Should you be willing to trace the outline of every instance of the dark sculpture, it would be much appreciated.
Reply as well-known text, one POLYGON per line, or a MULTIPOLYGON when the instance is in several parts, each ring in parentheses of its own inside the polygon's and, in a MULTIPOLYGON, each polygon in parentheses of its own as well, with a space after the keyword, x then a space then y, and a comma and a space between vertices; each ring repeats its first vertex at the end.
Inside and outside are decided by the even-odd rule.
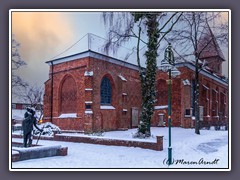
POLYGON ((35 109, 31 108, 27 108, 27 110, 25 114, 24 115, 24 119, 22 123, 23 133, 23 146, 26 147, 31 147, 32 143, 32 138, 31 136, 32 134, 31 135, 33 128, 34 125, 40 132, 44 131, 38 127, 37 128, 36 121, 37 121, 35 115, 35 109))

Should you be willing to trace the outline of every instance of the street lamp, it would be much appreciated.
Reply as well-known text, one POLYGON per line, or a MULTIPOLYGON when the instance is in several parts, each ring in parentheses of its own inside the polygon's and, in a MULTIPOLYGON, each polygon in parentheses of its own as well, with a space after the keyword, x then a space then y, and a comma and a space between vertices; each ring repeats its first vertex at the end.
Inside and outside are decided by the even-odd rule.
POLYGON ((168 87, 168 120, 169 134, 169 138, 168 155, 168 162, 167 160, 168 165, 171 165, 173 163, 172 160, 172 155, 171 138, 171 122, 172 124, 171 115, 171 109, 172 111, 171 102, 171 96, 172 76, 173 78, 175 77, 179 75, 180 75, 180 70, 179 72, 175 66, 174 58, 174 54, 173 53, 171 44, 169 42, 169 44, 165 51, 164 58, 161 62, 161 64, 159 68, 164 72, 168 72, 169 77, 167 81, 168 87))

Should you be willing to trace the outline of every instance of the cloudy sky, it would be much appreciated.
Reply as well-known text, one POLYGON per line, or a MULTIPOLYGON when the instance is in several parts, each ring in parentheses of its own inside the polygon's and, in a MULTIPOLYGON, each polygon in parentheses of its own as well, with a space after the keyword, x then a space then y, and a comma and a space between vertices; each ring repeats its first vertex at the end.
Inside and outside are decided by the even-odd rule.
MULTIPOLYGON (((65 50, 88 33, 92 33, 102 37, 106 37, 106 29, 104 26, 103 21, 101 17, 101 12, 38 12, 34 11, 30 12, 19 12, 13 11, 11 17, 12 33, 17 41, 21 44, 20 51, 22 59, 27 63, 27 66, 22 67, 19 71, 19 73, 25 80, 31 84, 35 84, 43 86, 44 82, 48 79, 48 75, 49 67, 45 62, 52 59, 54 57, 65 50)), ((227 75, 227 63, 225 63, 223 73, 227 75)), ((227 57, 226 52, 224 57, 227 57)))
POLYGON ((26 80, 32 84, 37 84, 42 85, 48 78, 48 74, 49 66, 45 62, 63 51, 83 36, 88 33, 93 33, 101 36, 105 36, 105 29, 103 23, 101 19, 100 13, 96 12, 92 13, 88 12, 79 13, 69 12, 12 12, 12 34, 14 34, 16 40, 21 44, 20 51, 22 59, 27 63, 27 66, 23 67, 19 70, 22 77, 26 80))

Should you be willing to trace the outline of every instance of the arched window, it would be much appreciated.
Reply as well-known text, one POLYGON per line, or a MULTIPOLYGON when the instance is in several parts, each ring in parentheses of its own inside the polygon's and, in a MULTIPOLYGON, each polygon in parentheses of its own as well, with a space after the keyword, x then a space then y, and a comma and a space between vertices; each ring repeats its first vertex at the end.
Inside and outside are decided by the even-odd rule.
POLYGON ((109 79, 110 78, 104 77, 102 80, 101 85, 101 89, 100 93, 101 97, 101 104, 106 105, 110 105, 112 101, 112 88, 111 83, 109 79))
POLYGON ((212 90, 212 116, 218 116, 218 107, 217 94, 217 90, 213 89, 212 90))
POLYGON ((204 116, 208 116, 209 114, 209 100, 210 102, 209 97, 209 85, 201 85, 203 86, 202 91, 201 97, 202 99, 202 103, 204 107, 204 116))
POLYGON ((77 92, 76 85, 74 79, 70 76, 66 78, 62 84, 61 91, 61 97, 60 95, 61 101, 61 113, 72 113, 76 112, 77 101, 76 100, 77 92))
POLYGON ((166 80, 161 79, 157 81, 157 95, 156 97, 157 101, 157 105, 167 105, 168 103, 168 87, 166 81, 166 80))

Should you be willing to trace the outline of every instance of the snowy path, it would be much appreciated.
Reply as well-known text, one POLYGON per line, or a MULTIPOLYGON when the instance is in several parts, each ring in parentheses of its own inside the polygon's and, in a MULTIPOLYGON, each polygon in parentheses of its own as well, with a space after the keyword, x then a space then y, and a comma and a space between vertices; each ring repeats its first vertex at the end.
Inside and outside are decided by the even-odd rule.
POLYGON ((209 153, 213 153, 218 151, 219 147, 220 147, 224 146, 228 144, 228 140, 227 137, 224 137, 220 139, 215 139, 211 141, 199 144, 197 148, 197 149, 202 151, 208 154, 209 153))
MULTIPOLYGON (((12 163, 12 168, 74 168, 76 169, 85 168, 156 168, 157 170, 161 168, 169 168, 165 162, 168 155, 168 128, 152 128, 153 137, 150 138, 149 141, 155 141, 154 136, 157 135, 164 135, 164 147, 163 151, 157 151, 132 147, 110 146, 90 144, 65 142, 49 141, 45 141, 41 140, 39 143, 43 145, 55 145, 59 144, 68 147, 68 156, 58 156, 46 158, 29 160, 12 163)), ((173 158, 175 162, 170 168, 228 168, 228 131, 203 130, 201 131, 201 135, 195 135, 193 129, 173 128, 172 131, 172 138, 173 158), (207 164, 199 163, 200 160, 206 162, 215 162, 216 159, 218 163, 207 164)), ((130 131, 116 132, 109 132, 104 134, 104 137, 121 138, 126 139, 130 139, 134 130, 128 130, 130 131)), ((22 141, 22 139, 14 139, 14 141, 22 141)))

